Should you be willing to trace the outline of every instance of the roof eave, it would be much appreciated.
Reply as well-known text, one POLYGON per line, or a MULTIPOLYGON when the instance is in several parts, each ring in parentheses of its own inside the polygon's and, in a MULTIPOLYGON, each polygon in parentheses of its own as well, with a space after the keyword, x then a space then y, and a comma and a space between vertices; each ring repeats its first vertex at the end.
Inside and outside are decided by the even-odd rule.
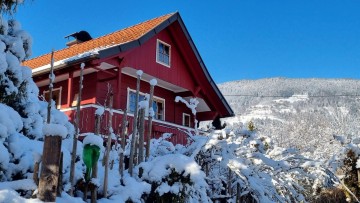
MULTIPOLYGON (((65 62, 57 65, 55 63, 54 67, 54 70, 59 70, 68 67, 94 60, 99 58, 99 54, 92 54, 94 55, 89 55, 84 57, 65 62)), ((48 64, 47 65, 39 67, 39 68, 32 69, 32 75, 34 76, 46 73, 48 73, 52 65, 48 64)))

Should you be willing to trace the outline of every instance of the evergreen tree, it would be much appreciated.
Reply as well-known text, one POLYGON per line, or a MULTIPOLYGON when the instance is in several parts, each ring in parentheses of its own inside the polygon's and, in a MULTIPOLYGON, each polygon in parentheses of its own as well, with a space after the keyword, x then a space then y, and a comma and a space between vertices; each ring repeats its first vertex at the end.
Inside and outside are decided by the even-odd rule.
POLYGON ((31 55, 31 47, 32 41, 30 36, 25 31, 21 30, 21 26, 17 21, 13 20, 8 21, 4 18, 0 18, 0 95, 0 102, 9 106, 19 113, 22 118, 24 123, 22 133, 31 138, 40 138, 41 134, 41 125, 43 121, 41 114, 40 116, 41 103, 39 103, 38 95, 39 91, 36 85, 32 79, 31 71, 29 68, 21 66, 21 62, 31 55))
POLYGON ((19 4, 23 4, 25 0, 0 0, 0 12, 15 12, 17 8, 17 7, 19 4))

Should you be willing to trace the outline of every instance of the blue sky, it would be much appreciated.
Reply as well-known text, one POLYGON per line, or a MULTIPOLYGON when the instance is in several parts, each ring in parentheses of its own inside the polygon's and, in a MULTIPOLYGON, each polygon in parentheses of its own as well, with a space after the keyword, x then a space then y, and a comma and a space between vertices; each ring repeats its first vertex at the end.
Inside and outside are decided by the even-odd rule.
POLYGON ((20 21, 24 29, 28 31, 33 37, 33 57, 49 52, 53 49, 60 49, 65 47, 66 40, 64 36, 80 30, 87 30, 94 38, 152 18, 178 10, 207 67, 215 82, 220 83, 233 80, 275 77, 308 78, 360 78, 360 0, 303 0, 299 1, 291 0, 234 0, 222 1, 194 0, 169 1, 153 0, 130 1, 108 0, 104 1, 74 0, 29 0, 26 4, 20 7, 14 17, 20 21))

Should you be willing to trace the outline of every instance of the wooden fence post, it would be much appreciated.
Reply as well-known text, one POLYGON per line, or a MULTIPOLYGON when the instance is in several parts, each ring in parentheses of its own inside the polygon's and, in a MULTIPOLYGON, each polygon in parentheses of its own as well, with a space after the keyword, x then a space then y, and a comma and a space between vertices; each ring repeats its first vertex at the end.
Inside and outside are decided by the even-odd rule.
POLYGON ((137 131, 137 124, 138 108, 139 96, 140 86, 140 82, 141 76, 143 72, 140 70, 138 71, 137 72, 137 80, 136 91, 135 104, 135 108, 133 124, 133 131, 132 136, 130 149, 129 166, 128 173, 129 171, 130 176, 133 176, 133 172, 134 162, 136 149, 137 131))
MULTIPOLYGON (((59 168, 61 152, 62 136, 51 136, 45 135, 44 141, 43 150, 41 171, 38 189, 39 189, 38 197, 41 201, 48 202, 55 202, 56 200, 57 191, 59 174, 59 168)), ((55 78, 53 71, 54 65, 54 51, 52 51, 51 56, 51 66, 49 78, 50 79, 49 90, 49 98, 47 112, 47 124, 50 124, 51 118, 51 106, 53 85, 55 78)))
POLYGON ((145 108, 141 108, 139 112, 139 143, 138 147, 139 151, 138 156, 138 163, 140 163, 144 161, 144 141, 145 123, 145 108))
POLYGON ((105 160, 105 167, 104 184, 104 189, 103 187, 104 193, 104 197, 107 198, 108 194, 107 195, 108 181, 108 177, 109 163, 109 159, 111 148, 112 135, 113 133, 112 122, 113 108, 112 110, 113 104, 113 94, 111 91, 110 95, 109 106, 110 111, 109 112, 109 134, 107 140, 106 153, 104 158, 105 160))
POLYGON ((119 171, 121 176, 121 180, 123 178, 124 164, 124 154, 126 142, 126 138, 127 120, 127 111, 125 108, 122 120, 122 124, 121 132, 120 137, 121 135, 121 151, 119 161, 119 171))
POLYGON ((77 138, 79 133, 80 119, 80 106, 82 93, 83 79, 83 72, 85 65, 83 62, 80 66, 80 72, 79 87, 79 91, 77 101, 76 117, 75 128, 75 133, 73 137, 73 143, 71 156, 70 175, 70 181, 71 187, 69 192, 72 197, 73 195, 75 182, 74 178, 75 170, 76 154, 77 148, 77 138))
POLYGON ((150 143, 152 131, 152 122, 154 114, 153 107, 153 102, 154 88, 157 83, 157 81, 156 79, 152 79, 151 81, 150 79, 150 90, 149 107, 148 124, 148 128, 146 138, 146 162, 149 158, 150 154, 150 143))

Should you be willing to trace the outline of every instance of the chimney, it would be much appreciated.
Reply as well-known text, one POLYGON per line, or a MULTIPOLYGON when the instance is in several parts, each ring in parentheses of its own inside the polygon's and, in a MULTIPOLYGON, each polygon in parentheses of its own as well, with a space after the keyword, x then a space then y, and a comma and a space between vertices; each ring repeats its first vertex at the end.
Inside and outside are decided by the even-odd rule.
POLYGON ((69 47, 74 45, 77 44, 87 41, 91 40, 92 38, 88 32, 86 31, 78 31, 80 32, 76 32, 65 37, 66 38, 68 39, 68 42, 65 44, 69 47))

